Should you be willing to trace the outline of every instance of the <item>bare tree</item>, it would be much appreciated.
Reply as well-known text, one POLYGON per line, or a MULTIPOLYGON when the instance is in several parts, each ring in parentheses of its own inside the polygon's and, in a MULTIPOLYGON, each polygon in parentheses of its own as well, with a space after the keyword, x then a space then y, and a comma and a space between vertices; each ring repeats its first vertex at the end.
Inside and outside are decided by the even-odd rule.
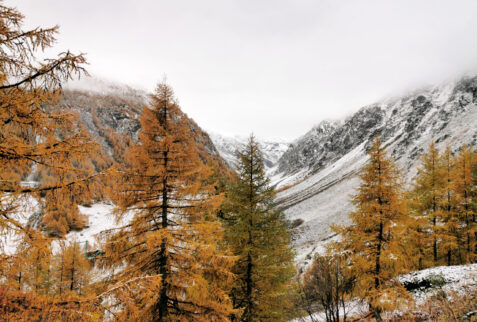
POLYGON ((345 267, 344 259, 339 256, 316 256, 311 267, 306 271, 304 278, 303 289, 304 303, 307 307, 307 310, 313 322, 313 312, 323 309, 327 321, 334 322, 339 322, 341 317, 346 322, 347 314, 346 300, 350 297, 354 284, 354 277, 349 275, 345 267))

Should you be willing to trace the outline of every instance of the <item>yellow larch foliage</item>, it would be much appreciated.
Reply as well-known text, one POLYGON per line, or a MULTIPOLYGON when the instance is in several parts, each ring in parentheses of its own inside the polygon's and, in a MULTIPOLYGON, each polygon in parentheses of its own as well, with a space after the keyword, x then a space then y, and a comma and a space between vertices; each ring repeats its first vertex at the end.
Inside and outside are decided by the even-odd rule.
MULTIPOLYGON (((80 182, 92 173, 79 164, 95 150, 96 145, 85 131, 78 126, 79 121, 76 115, 54 110, 51 105, 57 100, 62 82, 85 72, 82 66, 86 62, 83 54, 75 55, 69 52, 61 53, 57 58, 42 60, 36 58, 37 54, 54 44, 58 27, 44 29, 40 28, 29 30, 22 30, 24 16, 16 9, 0 4, 0 181, 0 225, 3 229, 18 230, 17 226, 9 223, 9 214, 6 210, 12 198, 20 194, 30 193, 38 196, 41 191, 49 191, 73 182, 80 182), (40 168, 46 168, 56 179, 54 183, 34 186, 22 182, 31 180, 30 176, 41 170, 40 168)), ((63 188, 64 198, 68 198, 73 192, 63 188)), ((75 193, 83 189, 77 187, 75 193)))
POLYGON ((87 295, 91 293, 89 287, 91 276, 90 271, 92 267, 92 263, 87 259, 84 246, 76 241, 69 243, 62 241, 60 243, 60 251, 55 255, 54 262, 55 284, 55 294, 61 298, 73 295, 87 295))
POLYGON ((442 208, 446 199, 445 166, 445 161, 439 153, 433 142, 429 146, 428 152, 423 155, 421 159, 421 165, 418 169, 418 173, 413 187, 410 193, 410 236, 406 245, 407 250, 415 257, 410 256, 410 260, 418 262, 409 267, 420 269, 435 266, 439 258, 439 243, 442 239, 440 227, 443 221, 443 215, 442 208))
POLYGON ((477 242, 475 234, 477 230, 475 196, 475 178, 473 178, 473 166, 476 162, 477 155, 467 146, 462 146, 460 151, 454 158, 453 184, 455 207, 454 211, 455 215, 455 221, 458 223, 456 231, 456 236, 458 247, 455 256, 458 264, 473 262, 477 259, 477 255, 474 251, 476 247, 477 242))
POLYGON ((390 280, 406 269, 400 245, 400 236, 403 230, 402 223, 406 214, 405 206, 403 202, 401 184, 399 180, 399 173, 391 158, 387 156, 379 138, 376 138, 369 153, 369 160, 360 174, 361 183, 357 193, 353 199, 356 210, 350 214, 352 225, 347 227, 332 227, 335 231, 341 234, 342 240, 335 244, 336 251, 347 255, 351 268, 352 273, 356 278, 356 288, 357 294, 368 301, 376 319, 380 319, 380 314, 383 310, 391 308, 401 299, 401 288, 390 280))
POLYGON ((6 253, 0 248, 0 320, 78 320, 80 316, 87 320, 97 315, 90 310, 86 313, 79 309, 84 306, 77 301, 52 298, 54 288, 53 257, 51 250, 51 241, 37 227, 36 222, 25 223, 17 218, 22 206, 32 201, 25 196, 32 196, 42 202, 43 217, 39 220, 48 226, 48 217, 52 210, 60 212, 52 224, 60 235, 71 229, 70 223, 77 222, 76 204, 70 200, 88 195, 87 182, 93 171, 86 161, 98 146, 79 125, 78 115, 63 112, 53 107, 60 92, 62 82, 85 73, 83 66, 86 62, 83 54, 75 55, 70 52, 65 52, 52 59, 36 59, 39 53, 53 46, 58 27, 23 30, 24 16, 16 9, 4 5, 2 0, 0 6, 0 233, 2 238, 8 236, 20 241, 17 250, 6 253), (45 180, 39 180, 38 175, 45 175, 45 180), (53 203, 62 207, 60 211, 58 207, 52 207, 53 203), (49 198, 49 194, 54 194, 54 198, 49 198))
POLYGON ((439 261, 440 264, 452 265, 452 259, 458 248, 457 234, 459 222, 455 212, 456 208, 456 204, 454 186, 454 175, 455 161, 450 147, 448 145, 442 155, 444 166, 443 176, 444 180, 444 196, 440 211, 441 213, 442 223, 436 229, 439 237, 442 250, 442 256, 439 261))
POLYGON ((215 217, 215 210, 221 202, 221 196, 216 194, 213 186, 206 182, 212 173, 209 168, 203 165, 193 140, 194 134, 187 125, 171 89, 166 83, 160 83, 151 97, 151 106, 144 109, 140 121, 139 143, 128 148, 129 167, 119 171, 117 201, 121 208, 120 215, 133 215, 130 223, 110 236, 103 246, 106 251, 102 264, 109 267, 118 267, 120 271, 106 294, 112 295, 111 305, 121 305, 121 311, 115 315, 118 320, 126 319, 170 321, 188 321, 192 320, 215 321, 228 320, 234 313, 228 291, 234 277, 230 270, 235 260, 221 244, 223 232, 220 224, 215 217))

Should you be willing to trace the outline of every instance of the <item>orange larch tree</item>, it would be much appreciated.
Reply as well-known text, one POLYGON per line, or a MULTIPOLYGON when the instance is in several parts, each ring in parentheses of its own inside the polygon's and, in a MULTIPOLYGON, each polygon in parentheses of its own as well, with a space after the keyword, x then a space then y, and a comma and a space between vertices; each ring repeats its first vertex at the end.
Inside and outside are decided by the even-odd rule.
POLYGON ((349 255, 348 259, 352 267, 351 271, 356 278, 356 290, 358 294, 367 300, 376 319, 381 320, 380 313, 385 309, 392 307, 399 298, 397 294, 399 287, 390 280, 404 270, 399 235, 401 234, 403 218, 406 214, 403 201, 401 184, 399 180, 399 172, 396 168, 391 158, 387 156, 379 138, 376 138, 369 153, 369 161, 360 174, 361 184, 358 191, 353 200, 356 210, 350 214, 352 225, 348 227, 333 227, 334 230, 342 236, 342 240, 334 245, 337 251, 349 255))
POLYGON ((112 295, 112 306, 120 307, 117 318, 165 321, 179 321, 201 320, 214 321, 227 320, 234 312, 227 292, 234 276, 230 271, 235 259, 221 246, 222 230, 215 216, 221 197, 207 181, 212 172, 201 163, 193 138, 194 134, 185 122, 185 116, 180 110, 171 88, 166 83, 160 83, 151 97, 151 106, 144 109, 140 119, 141 125, 138 144, 128 150, 130 167, 119 172, 120 180, 117 199, 121 208, 120 215, 132 215, 130 223, 111 235, 104 244, 105 254, 103 262, 106 267, 118 267, 120 271, 115 278, 116 283, 105 294, 112 295))
POLYGON ((448 145, 442 156, 444 167, 443 175, 444 181, 444 188, 443 192, 444 197, 441 206, 441 211, 442 223, 438 229, 444 257, 441 260, 441 264, 452 265, 452 255, 456 253, 458 248, 458 242, 457 238, 459 227, 459 221, 456 215, 456 204, 454 186, 455 161, 451 149, 448 145))
MULTIPOLYGON (((94 150, 96 145, 92 140, 78 125, 78 118, 74 115, 52 109, 52 104, 57 99, 62 82, 85 72, 82 66, 86 62, 83 54, 75 55, 69 52, 61 53, 58 58, 41 60, 36 59, 36 54, 54 44, 58 27, 45 29, 37 28, 30 30, 22 30, 23 16, 18 10, 0 4, 0 228, 4 232, 8 230, 21 230, 19 222, 9 216, 18 203, 14 201, 18 196, 28 194, 37 194, 63 187, 63 195, 71 194, 72 183, 81 181, 90 175, 90 172, 77 166, 78 163, 94 150), (47 168, 56 177, 56 181, 39 187, 35 184, 25 183, 39 167, 47 168)), ((84 184, 82 189, 77 186, 75 192, 86 190, 84 184)))
POLYGON ((409 246, 416 249, 416 254, 418 263, 416 268, 421 269, 436 265, 439 259, 438 254, 439 240, 441 239, 439 226, 442 222, 442 206, 445 199, 445 165, 443 160, 433 142, 429 145, 429 151, 422 156, 421 163, 411 194, 411 211, 410 226, 412 226, 410 239, 411 243, 409 246), (428 263, 427 258, 433 257, 433 263, 428 263), (427 253, 432 248, 431 255, 427 253))
MULTIPOLYGON (((32 196, 41 202, 45 201, 42 222, 50 211, 48 194, 54 192, 57 203, 70 206, 62 209, 61 217, 74 220, 76 203, 68 201, 75 195, 80 196, 88 190, 86 184, 93 172, 83 163, 98 146, 81 127, 77 115, 63 112, 54 107, 63 82, 85 73, 83 66, 86 62, 83 54, 75 55, 70 52, 60 53, 58 57, 51 59, 36 59, 39 53, 54 45, 58 27, 26 30, 22 28, 24 17, 17 9, 6 6, 0 1, 0 226, 1 242, 5 236, 17 235, 18 245, 16 252, 7 252, 0 246, 0 287, 2 302, 0 306, 0 319, 37 319, 49 317, 54 320, 69 314, 51 298, 51 243, 34 223, 27 224, 26 220, 19 220, 20 208, 31 200, 21 198, 32 196), (35 174, 49 172, 51 179, 31 182, 35 174)), ((82 316, 76 307, 75 312, 82 316)))
POLYGON ((460 264, 472 262, 476 259, 477 255, 473 251, 475 247, 476 241, 473 235, 477 230, 477 224, 475 220, 476 211, 473 204, 473 190, 474 180, 472 172, 472 167, 475 162, 476 154, 467 146, 462 146, 460 152, 455 156, 453 178, 453 188, 455 195, 455 211, 456 219, 459 224, 457 233, 458 249, 457 257, 460 264))

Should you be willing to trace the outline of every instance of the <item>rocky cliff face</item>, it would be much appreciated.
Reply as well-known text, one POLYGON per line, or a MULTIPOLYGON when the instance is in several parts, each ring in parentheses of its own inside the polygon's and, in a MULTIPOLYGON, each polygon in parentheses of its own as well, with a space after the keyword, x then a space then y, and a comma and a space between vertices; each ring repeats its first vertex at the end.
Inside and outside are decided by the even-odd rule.
POLYGON ((339 122, 329 121, 322 121, 303 136, 291 144, 289 148, 282 156, 277 163, 277 172, 283 173, 289 175, 298 172, 303 169, 312 167, 317 155, 321 155, 326 148, 325 144, 340 124, 339 122))
POLYGON ((294 143, 281 157, 272 179, 281 186, 293 186, 278 194, 277 201, 291 220, 299 218, 304 219, 304 224, 297 228, 298 232, 294 237, 295 243, 302 254, 312 251, 318 241, 328 238, 330 234, 329 225, 347 223, 349 213, 352 209, 350 199, 359 183, 357 174, 367 159, 366 152, 369 148, 374 137, 379 134, 387 149, 402 170, 404 181, 408 183, 416 173, 420 157, 433 139, 439 148, 444 149, 448 144, 454 152, 464 144, 477 146, 477 77, 468 77, 457 81, 416 91, 404 96, 390 99, 364 107, 353 115, 340 122, 322 122, 294 143))

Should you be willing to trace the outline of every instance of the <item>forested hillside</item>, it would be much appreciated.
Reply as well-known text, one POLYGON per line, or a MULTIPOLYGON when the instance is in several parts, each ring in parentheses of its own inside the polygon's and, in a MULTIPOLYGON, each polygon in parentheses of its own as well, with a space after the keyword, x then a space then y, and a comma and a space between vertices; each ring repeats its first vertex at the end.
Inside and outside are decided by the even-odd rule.
POLYGON ((30 28, 23 13, 0 0, 0 321, 296 321, 474 321, 477 315, 477 76, 469 76, 369 105, 339 121, 323 121, 292 143, 214 134, 210 136, 185 113, 173 86, 165 80, 156 83, 151 93, 88 76, 88 56, 67 51, 51 56, 57 45, 59 26, 30 28))
MULTIPOLYGON (((71 112, 79 114, 81 121, 93 138, 98 139, 105 152, 105 159, 108 156, 112 158, 109 162, 113 161, 120 162, 124 155, 124 149, 132 142, 138 142, 138 133, 141 127, 139 119, 143 109, 148 103, 150 97, 146 92, 117 84, 111 90, 103 89, 100 93, 93 88, 89 90, 64 90, 56 105, 61 111, 71 112)), ((208 134, 201 129, 195 122, 184 114, 191 130, 195 133, 194 141, 199 148, 200 156, 205 161, 214 160, 222 165, 222 161, 208 134)), ((93 79, 89 82, 94 84, 101 81, 93 79)))

